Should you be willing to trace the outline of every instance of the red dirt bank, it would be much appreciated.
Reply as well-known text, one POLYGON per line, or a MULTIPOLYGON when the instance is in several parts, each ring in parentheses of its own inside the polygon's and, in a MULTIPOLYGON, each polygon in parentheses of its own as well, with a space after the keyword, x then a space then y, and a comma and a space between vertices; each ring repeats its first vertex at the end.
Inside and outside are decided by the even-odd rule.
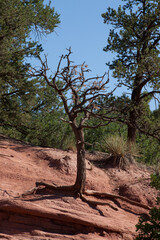
MULTIPOLYGON (((25 196, 21 196, 24 192, 34 187, 36 181, 45 181, 49 183, 53 182, 58 185, 69 185, 74 183, 76 175, 76 154, 70 151, 65 151, 48 148, 34 147, 5 137, 0 134, 0 232, 0 239, 18 240, 25 239, 45 240, 54 239, 79 240, 83 239, 90 240, 99 240, 104 239, 113 240, 117 240, 121 239, 130 240, 134 239, 136 235, 135 227, 141 214, 148 214, 148 210, 144 208, 117 198, 105 198, 97 199, 96 197, 86 196, 88 200, 105 202, 108 205, 99 205, 89 204, 74 196, 66 192, 48 191, 41 189, 35 194, 25 196)), ((87 164, 87 178, 86 189, 102 192, 110 193, 126 197, 129 199, 145 205, 151 207, 155 204, 156 195, 156 191, 150 187, 149 182, 150 173, 145 169, 133 166, 127 171, 112 168, 106 164, 107 160, 106 155, 100 154, 87 154, 86 158, 87 164)))

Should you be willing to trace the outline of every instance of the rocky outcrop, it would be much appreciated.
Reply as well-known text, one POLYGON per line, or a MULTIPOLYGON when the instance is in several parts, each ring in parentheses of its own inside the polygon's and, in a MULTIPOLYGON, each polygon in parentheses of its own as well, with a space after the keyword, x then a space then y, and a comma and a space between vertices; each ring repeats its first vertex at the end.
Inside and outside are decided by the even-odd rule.
POLYGON ((84 239, 89 240, 100 240, 102 239, 115 240, 123 239, 128 240, 133 240, 136 235, 136 230, 135 226, 140 215, 147 216, 149 210, 155 203, 156 195, 156 191, 150 187, 149 182, 150 171, 134 166, 125 171, 110 167, 105 168, 105 164, 101 167, 96 166, 97 158, 101 161, 107 161, 107 157, 103 154, 103 160, 100 154, 87 154, 87 172, 86 195, 81 199, 71 193, 51 190, 47 190, 42 187, 35 192, 27 190, 34 188, 36 181, 44 181, 51 184, 52 181, 58 185, 74 184, 76 173, 76 154, 70 151, 64 151, 48 148, 33 147, 4 137, 0 139, 0 175, 1 179, 0 184, 0 238, 3 239, 19 240, 28 239, 38 240, 65 239, 69 240, 73 239, 78 240, 84 239), (28 194, 22 195, 26 190, 28 194))

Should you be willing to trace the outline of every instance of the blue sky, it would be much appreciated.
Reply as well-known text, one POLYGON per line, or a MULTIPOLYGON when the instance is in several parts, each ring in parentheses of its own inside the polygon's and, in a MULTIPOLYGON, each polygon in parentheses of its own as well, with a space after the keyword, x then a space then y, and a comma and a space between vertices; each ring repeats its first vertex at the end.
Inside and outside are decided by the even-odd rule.
MULTIPOLYGON (((125 2, 121 0, 73 0, 52 0, 52 6, 54 6, 56 11, 60 14, 60 19, 61 23, 59 25, 52 34, 48 35, 47 38, 43 38, 41 42, 43 46, 45 55, 47 53, 48 62, 50 69, 54 72, 56 69, 57 64, 61 55, 66 53, 66 48, 71 47, 73 53, 72 58, 76 65, 85 62, 92 71, 91 76, 103 75, 105 71, 108 72, 108 67, 106 66, 106 62, 110 61, 114 58, 114 54, 110 52, 107 53, 102 50, 107 44, 107 39, 109 35, 109 31, 112 26, 103 23, 103 19, 100 15, 106 11, 108 7, 112 7, 116 9, 125 2)), ((110 72, 110 86, 112 89, 116 85, 116 81, 110 72)), ((120 96, 122 92, 126 92, 126 89, 120 87, 115 93, 120 96)), ((154 101, 151 102, 151 108, 154 109, 155 107, 154 101)), ((45 0, 44 3, 48 3, 48 0, 45 0)))
MULTIPOLYGON (((61 54, 66 53, 66 48, 71 47, 73 53, 72 55, 72 59, 76 64, 80 64, 85 61, 91 71, 92 69, 91 76, 102 75, 109 70, 105 63, 112 59, 113 54, 104 52, 103 49, 107 44, 107 40, 111 26, 103 23, 103 19, 100 15, 105 12, 109 6, 115 8, 116 8, 123 2, 119 0, 114 0, 110 1, 106 0, 55 0, 51 2, 53 7, 54 5, 56 11, 60 14, 60 19, 61 23, 55 30, 55 32, 47 36, 47 38, 42 39, 42 43, 45 53, 48 54, 48 61, 50 68, 54 71, 58 62, 59 58, 61 54)), ((111 85, 114 85, 115 81, 111 77, 111 85)), ((47 3, 48 1, 44 1, 47 3)))

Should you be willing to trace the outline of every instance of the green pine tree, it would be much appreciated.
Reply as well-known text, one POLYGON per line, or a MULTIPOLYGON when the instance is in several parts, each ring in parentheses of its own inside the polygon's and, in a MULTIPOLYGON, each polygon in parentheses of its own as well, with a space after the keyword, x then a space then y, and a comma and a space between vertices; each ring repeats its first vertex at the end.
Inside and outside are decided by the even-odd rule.
POLYGON ((128 109, 128 116, 127 114, 128 121, 127 125, 128 129, 128 140, 134 142, 136 139, 136 132, 137 128, 141 128, 143 130, 139 124, 139 119, 146 114, 145 113, 143 104, 144 100, 150 96, 152 97, 156 94, 160 94, 160 56, 159 58, 160 50, 159 46, 160 38, 160 0, 121 0, 125 2, 124 6, 119 6, 117 11, 109 7, 106 13, 102 14, 105 23, 109 23, 113 25, 114 29, 111 29, 108 39, 108 44, 103 50, 107 52, 111 51, 115 52, 116 56, 114 60, 108 63, 109 67, 113 70, 114 77, 118 79, 120 85, 126 86, 131 91, 131 100, 128 109))
POLYGON ((1 65, 0 66, 0 125, 6 128, 13 128, 25 135, 27 132, 27 121, 29 121, 31 117, 29 113, 36 106, 37 96, 42 89, 39 89, 40 83, 38 78, 33 80, 28 77, 28 72, 31 67, 30 58, 35 56, 37 52, 41 52, 43 50, 41 45, 31 37, 35 34, 37 36, 46 35, 54 31, 55 27, 59 24, 59 16, 51 5, 51 1, 48 5, 44 5, 43 0, 5 0, 7 1, 0 0, 0 56, 1 65))

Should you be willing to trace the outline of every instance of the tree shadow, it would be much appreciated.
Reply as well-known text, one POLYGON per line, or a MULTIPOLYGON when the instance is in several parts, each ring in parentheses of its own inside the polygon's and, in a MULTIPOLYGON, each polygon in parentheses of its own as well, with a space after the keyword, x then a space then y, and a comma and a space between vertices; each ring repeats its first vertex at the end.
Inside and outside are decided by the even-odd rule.
POLYGON ((106 158, 94 160, 89 160, 92 164, 98 168, 102 169, 106 169, 115 168, 116 167, 112 158, 113 157, 106 157, 106 158))
POLYGON ((100 209, 95 205, 88 203, 89 206, 93 209, 99 212, 100 216, 105 216, 102 210, 100 209))
POLYGON ((62 199, 64 197, 70 197, 76 199, 77 197, 77 196, 74 192, 70 191, 63 191, 56 189, 57 190, 53 190, 43 187, 45 188, 38 189, 36 190, 36 194, 29 195, 33 197, 34 198, 25 199, 25 196, 23 200, 29 202, 34 202, 42 200, 48 200, 46 199, 51 200, 62 199))
POLYGON ((123 204, 119 204, 121 203, 117 200, 116 199, 112 200, 119 208, 129 213, 133 214, 137 216, 140 216, 141 214, 135 212, 135 211, 128 208, 127 209, 127 205, 126 207, 124 206, 121 205, 123 204))

